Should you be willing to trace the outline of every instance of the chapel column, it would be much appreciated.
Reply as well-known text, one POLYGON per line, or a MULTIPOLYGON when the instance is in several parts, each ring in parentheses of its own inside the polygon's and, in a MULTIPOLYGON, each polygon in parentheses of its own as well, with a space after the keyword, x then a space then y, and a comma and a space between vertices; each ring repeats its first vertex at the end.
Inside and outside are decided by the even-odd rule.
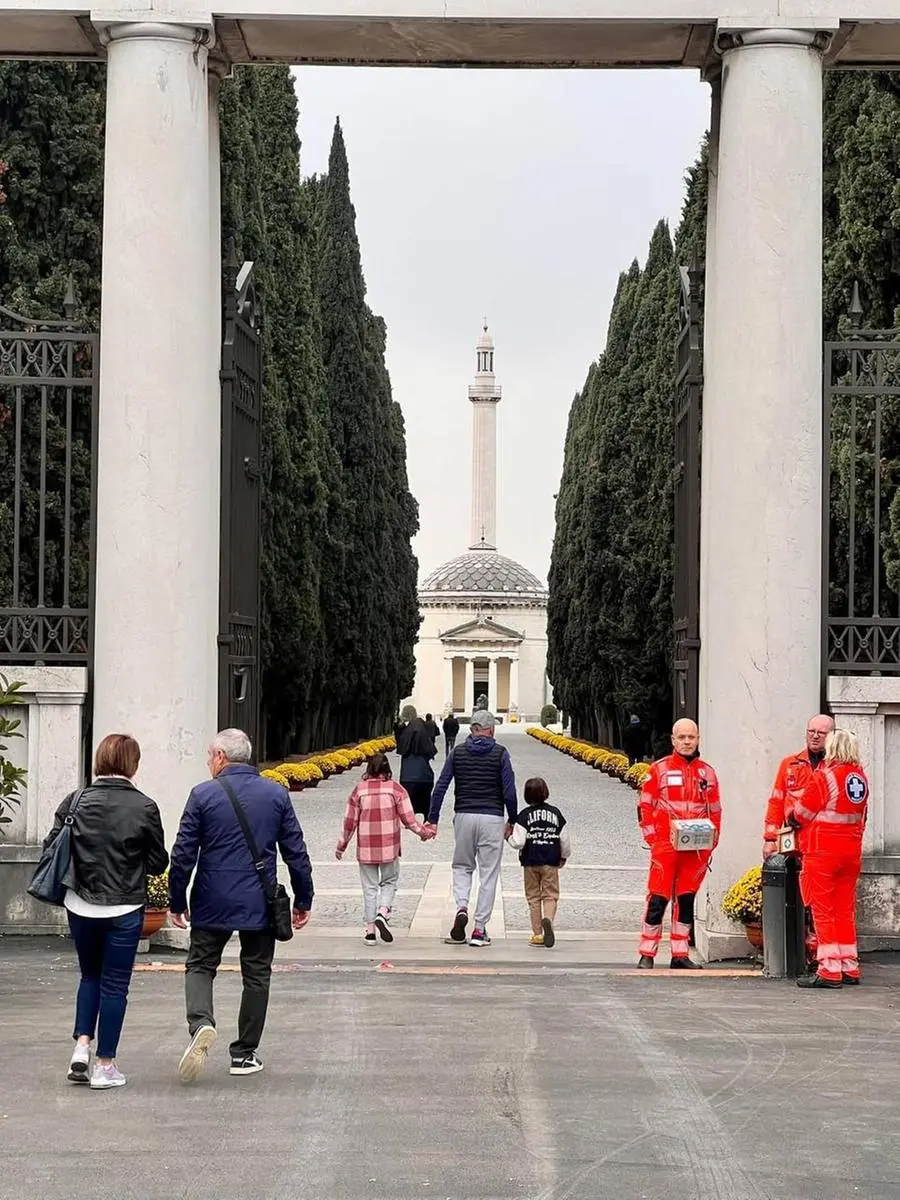
POLYGON ((515 708, 521 718, 521 712, 519 706, 519 661, 518 657, 512 657, 510 661, 509 688, 509 709, 515 708))
POLYGON ((470 714, 473 710, 474 706, 474 659, 468 656, 465 660, 465 691, 463 708, 463 712, 470 714))
POLYGON ((113 25, 102 31, 108 47, 98 455, 98 494, 93 741, 112 731, 131 731, 142 744, 141 786, 159 802, 170 841, 189 788, 206 774, 206 747, 216 727, 220 416, 216 356, 212 348, 218 301, 213 281, 211 211, 213 197, 206 31, 185 26, 141 23, 113 25))
POLYGON ((455 707, 454 682, 454 665, 455 659, 451 656, 445 656, 445 693, 449 700, 451 713, 455 707))
POLYGON ((488 710, 496 715, 498 698, 498 661, 496 656, 489 657, 488 696, 488 710))
POLYGON ((822 158, 822 54, 816 33, 784 29, 719 35, 723 52, 713 242, 708 248, 708 335, 702 426, 702 509, 704 581, 701 590, 700 722, 703 753, 719 771, 723 792, 723 834, 714 860, 705 925, 698 925, 699 946, 713 957, 729 956, 746 945, 720 913, 721 897, 732 881, 759 860, 763 807, 778 760, 802 738, 803 723, 819 706, 821 558, 822 158))

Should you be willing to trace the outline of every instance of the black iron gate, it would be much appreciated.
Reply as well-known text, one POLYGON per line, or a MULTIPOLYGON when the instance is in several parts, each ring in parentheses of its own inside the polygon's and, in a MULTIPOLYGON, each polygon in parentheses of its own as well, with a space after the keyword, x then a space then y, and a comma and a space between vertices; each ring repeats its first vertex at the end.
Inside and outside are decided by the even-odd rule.
POLYGON ((0 663, 91 665, 95 542, 97 404, 99 336, 76 330, 74 291, 70 281, 62 320, 35 319, 0 307, 0 663))
POLYGON ((822 690, 826 698, 828 674, 900 674, 900 330, 861 329, 862 310, 856 286, 850 312, 850 329, 845 339, 824 343, 822 543, 823 547, 822 690))
POLYGON ((221 375, 222 419, 221 444, 221 512, 219 654, 219 728, 240 727, 250 736, 256 753, 258 747, 260 691, 259 646, 259 588, 261 483, 260 460, 260 423, 262 384, 262 351, 252 263, 245 263, 238 269, 233 253, 226 264, 224 282, 224 324, 221 375))
POLYGON ((703 291, 704 273, 699 267, 680 267, 679 315, 674 402, 675 454, 674 623, 673 706, 675 720, 686 717, 697 720, 699 703, 699 668, 700 480, 700 431, 703 379, 702 352, 703 291))

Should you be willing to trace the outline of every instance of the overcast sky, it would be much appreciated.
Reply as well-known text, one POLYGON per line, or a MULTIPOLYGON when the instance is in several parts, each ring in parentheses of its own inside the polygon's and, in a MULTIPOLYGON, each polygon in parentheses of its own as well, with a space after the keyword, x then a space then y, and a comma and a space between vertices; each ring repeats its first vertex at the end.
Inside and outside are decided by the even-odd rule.
POLYGON ((643 261, 652 228, 661 216, 676 225, 682 201, 684 169, 693 161, 708 123, 709 92, 693 72, 422 70, 311 67, 297 70, 303 174, 324 171, 336 115, 344 128, 369 304, 388 324, 387 358, 395 395, 405 413, 411 490, 419 501, 421 528, 415 547, 423 575, 468 547, 470 518, 471 412, 466 390, 475 370, 475 343, 486 315, 496 344, 495 369, 504 394, 499 410, 498 549, 546 579, 568 410, 592 360, 602 351, 616 278, 635 256, 643 261))

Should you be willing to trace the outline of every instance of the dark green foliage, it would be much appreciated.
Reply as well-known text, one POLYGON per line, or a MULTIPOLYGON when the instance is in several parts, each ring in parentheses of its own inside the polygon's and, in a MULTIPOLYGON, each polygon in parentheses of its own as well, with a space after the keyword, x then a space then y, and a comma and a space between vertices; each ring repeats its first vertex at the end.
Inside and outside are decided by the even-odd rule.
MULTIPOLYGON (((386 731, 400 698, 412 689, 413 649, 417 631, 416 564, 409 543, 417 527, 417 507, 408 490, 404 426, 384 364, 386 327, 367 307, 343 144, 337 135, 328 178, 301 182, 296 97, 288 67, 242 67, 222 86, 220 99, 223 246, 233 237, 239 257, 254 260, 263 318, 264 372, 262 451, 261 641, 264 753, 280 755, 386 731)), ((103 157, 104 67, 95 65, 2 63, 0 78, 0 303, 30 315, 60 316, 67 280, 74 279, 80 325, 94 330, 99 320, 103 157)), ((10 603, 13 413, 4 395, 0 401, 0 603, 10 603)), ((24 542, 36 545, 39 407, 29 405, 24 424, 27 470, 23 495, 24 542)), ((52 471, 48 481, 47 603, 56 602, 59 582, 61 484, 52 471)), ((88 432, 73 462, 76 517, 85 534, 89 497, 89 429, 79 411, 75 424, 88 432)), ((71 603, 87 603, 86 553, 81 549, 71 603)), ((23 603, 34 603, 34 564, 24 560, 23 603)), ((61 446, 60 415, 51 411, 47 427, 51 450, 61 446)))
POLYGON ((552 724, 556 724, 559 718, 559 714, 555 705, 551 704, 546 704, 541 708, 540 719, 540 723, 545 728, 552 724))

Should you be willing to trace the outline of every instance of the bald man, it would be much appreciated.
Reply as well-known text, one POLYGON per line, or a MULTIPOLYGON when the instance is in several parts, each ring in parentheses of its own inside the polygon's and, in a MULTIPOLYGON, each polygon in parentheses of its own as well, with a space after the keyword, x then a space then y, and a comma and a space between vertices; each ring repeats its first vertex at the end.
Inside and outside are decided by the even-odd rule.
POLYGON ((823 761, 826 738, 834 728, 834 720, 826 714, 819 714, 808 719, 806 731, 806 745, 804 749, 783 759, 778 768, 768 802, 764 821, 763 858, 767 858, 777 851, 777 838, 779 830, 786 826, 796 800, 801 797, 813 773, 823 761))
POLYGON ((670 969, 700 969, 689 957, 689 939, 694 917, 694 898, 705 877, 712 851, 675 850, 670 839, 670 820, 709 818, 715 826, 714 844, 718 842, 721 820, 719 786, 715 770, 699 757, 699 729, 692 720, 678 720, 672 730, 673 753, 653 764, 641 790, 640 801, 640 830, 650 848, 648 894, 639 947, 641 969, 652 969, 661 942, 663 920, 668 903, 672 900, 670 969))

